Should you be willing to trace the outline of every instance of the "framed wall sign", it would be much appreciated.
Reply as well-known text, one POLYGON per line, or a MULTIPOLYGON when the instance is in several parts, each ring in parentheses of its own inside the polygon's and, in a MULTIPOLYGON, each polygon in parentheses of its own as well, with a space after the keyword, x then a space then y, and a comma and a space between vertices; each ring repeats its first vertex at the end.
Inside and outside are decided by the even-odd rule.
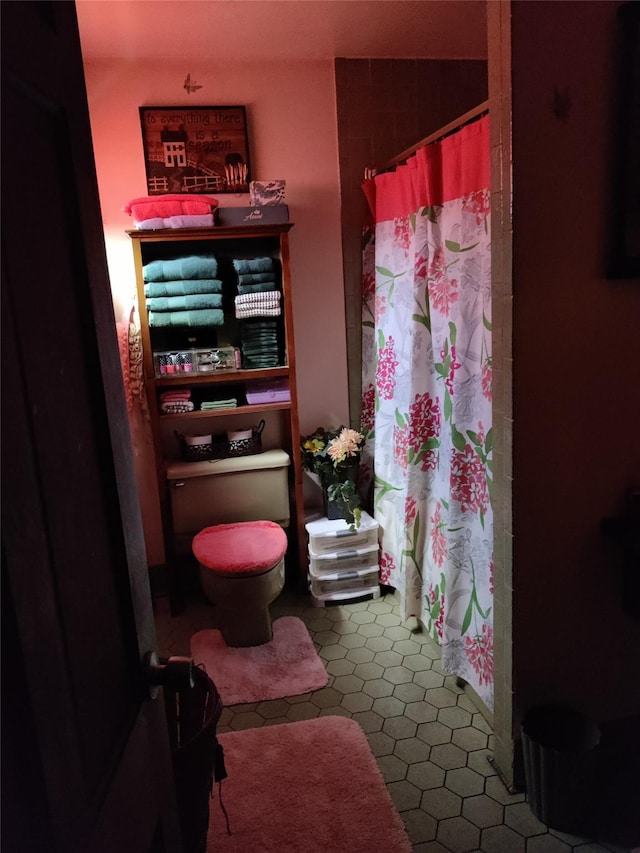
POLYGON ((243 193, 249 191, 250 173, 248 138, 245 106, 220 106, 148 107, 139 107, 141 123, 148 196, 172 193, 243 193))

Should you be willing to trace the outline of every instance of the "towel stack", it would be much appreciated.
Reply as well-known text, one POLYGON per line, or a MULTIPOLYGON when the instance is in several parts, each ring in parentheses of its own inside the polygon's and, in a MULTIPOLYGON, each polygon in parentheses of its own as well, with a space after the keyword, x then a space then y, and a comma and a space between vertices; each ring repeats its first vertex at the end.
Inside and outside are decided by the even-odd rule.
POLYGON ((278 323, 274 320, 260 319, 254 318, 277 317, 281 315, 280 294, 276 284, 276 271, 272 257, 259 257, 251 259, 234 259, 233 264, 237 277, 238 296, 235 297, 235 306, 236 318, 243 320, 240 331, 243 366, 246 370, 279 366, 279 356, 278 323))
POLYGON ((271 292, 261 292, 241 294, 235 297, 235 315, 237 319, 242 319, 261 316, 280 316, 281 312, 280 301, 281 295, 279 291, 273 291, 271 292))
POLYGON ((221 326, 225 320, 222 308, 222 281, 217 278, 217 260, 213 254, 204 254, 149 262, 143 266, 144 289, 149 319, 149 327, 154 328, 221 326))
POLYGON ((237 398, 230 398, 225 400, 221 400, 203 401, 200 406, 201 411, 214 411, 222 409, 236 408, 238 404, 237 398))
POLYGON ((260 257, 252 259, 234 259, 233 264, 237 277, 238 294, 260 291, 276 291, 276 273, 272 257, 260 257))
POLYGON ((136 229, 143 230, 151 230, 167 228, 210 227, 214 225, 214 211, 218 205, 217 199, 204 196, 191 197, 179 194, 165 194, 149 197, 144 197, 133 199, 124 206, 124 211, 132 216, 136 229))
POLYGON ((191 400, 191 391, 187 389, 183 390, 179 390, 163 392, 160 396, 160 409, 163 414, 174 414, 186 412, 190 412, 194 410, 194 404, 191 400))

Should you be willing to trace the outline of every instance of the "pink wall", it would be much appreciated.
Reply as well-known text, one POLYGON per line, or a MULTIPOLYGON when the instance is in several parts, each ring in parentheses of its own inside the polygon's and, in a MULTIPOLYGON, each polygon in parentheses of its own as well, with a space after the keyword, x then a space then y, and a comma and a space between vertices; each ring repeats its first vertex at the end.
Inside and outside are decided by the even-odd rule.
MULTIPOLYGON (((127 311, 135 295, 135 279, 130 241, 124 232, 133 225, 121 208, 129 199, 147 194, 138 107, 146 105, 246 105, 252 175, 257 180, 285 179, 290 218, 296 226, 289 232, 301 432, 311 432, 318 424, 348 423, 348 394, 334 75, 332 61, 253 63, 244 59, 236 63, 216 64, 215 59, 181 62, 101 61, 84 64, 108 261, 117 318, 127 311), (187 70, 203 87, 196 96, 185 94, 183 83, 187 70)), ((160 520, 149 437, 136 428, 136 458, 149 565, 164 563, 160 520)), ((248 196, 221 195, 220 205, 248 205, 248 196)))
POLYGON ((601 536, 600 519, 617 514, 626 489, 640 484, 640 282, 605 279, 612 154, 612 100, 616 91, 613 73, 616 3, 522 2, 512 3, 513 89, 513 289, 514 311, 513 346, 513 667, 516 708, 521 712, 531 705, 552 700, 570 703, 602 720, 637 712, 640 669, 640 624, 623 611, 620 551, 601 536), (557 116, 553 109, 555 91, 567 97, 567 116, 557 116))
MULTIPOLYGON (((133 226, 121 206, 133 197, 146 195, 145 176, 138 107, 145 105, 246 105, 253 178, 261 180, 286 179, 291 221, 295 222, 290 240, 301 429, 310 431, 319 423, 348 420, 346 355, 340 224, 340 209, 334 76, 332 61, 253 63, 244 59, 236 63, 216 64, 215 60, 139 62, 108 61, 86 62, 85 70, 96 162, 110 273, 117 314, 129 303, 135 290, 132 252, 124 230, 133 226), (204 87, 195 95, 186 95, 182 85, 187 71, 204 87)), ((248 204, 248 197, 221 195, 220 204, 248 204)))

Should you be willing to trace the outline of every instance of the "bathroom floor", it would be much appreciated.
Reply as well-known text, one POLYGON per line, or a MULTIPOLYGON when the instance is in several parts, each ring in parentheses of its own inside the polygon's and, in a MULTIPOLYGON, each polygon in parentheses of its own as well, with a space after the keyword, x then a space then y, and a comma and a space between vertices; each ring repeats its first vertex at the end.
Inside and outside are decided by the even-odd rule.
MULTIPOLYGON (((439 648, 424 634, 412 634, 402 623, 396 596, 392 593, 375 600, 316 609, 309 598, 285 591, 270 608, 274 619, 285 615, 299 616, 305 623, 330 676, 328 686, 314 693, 260 703, 225 708, 218 727, 218 733, 313 718, 324 715, 344 715, 358 721, 369 740, 392 798, 403 819, 415 853, 563 853, 573 850, 589 853, 627 853, 628 849, 607 843, 598 843, 549 829, 532 814, 522 794, 510 794, 490 764, 492 733, 489 725, 451 675, 444 674, 439 666, 439 648)), ((186 593, 185 607, 177 617, 171 617, 168 596, 154 597, 159 655, 190 655, 190 636, 197 631, 215 627, 214 610, 197 591, 186 593)))

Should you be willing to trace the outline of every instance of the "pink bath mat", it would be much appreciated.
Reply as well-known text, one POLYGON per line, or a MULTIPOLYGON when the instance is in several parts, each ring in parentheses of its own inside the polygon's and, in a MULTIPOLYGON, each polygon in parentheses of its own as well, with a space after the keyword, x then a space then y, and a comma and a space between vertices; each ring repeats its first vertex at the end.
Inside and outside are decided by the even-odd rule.
POLYGON ((224 750, 228 777, 221 784, 221 794, 232 835, 227 834, 226 818, 216 795, 211 802, 207 853, 348 853, 411 853, 413 848, 364 733, 356 721, 337 716, 326 716, 304 721, 281 724, 221 734, 219 738, 224 750))
POLYGON ((216 629, 202 630, 191 637, 191 655, 196 665, 203 665, 208 675, 214 682, 225 705, 252 703, 308 693, 323 687, 328 683, 328 675, 316 651, 307 629, 303 622, 297 617, 285 616, 273 621, 273 639, 269 642, 256 647, 237 648, 227 646, 220 631, 216 629))

